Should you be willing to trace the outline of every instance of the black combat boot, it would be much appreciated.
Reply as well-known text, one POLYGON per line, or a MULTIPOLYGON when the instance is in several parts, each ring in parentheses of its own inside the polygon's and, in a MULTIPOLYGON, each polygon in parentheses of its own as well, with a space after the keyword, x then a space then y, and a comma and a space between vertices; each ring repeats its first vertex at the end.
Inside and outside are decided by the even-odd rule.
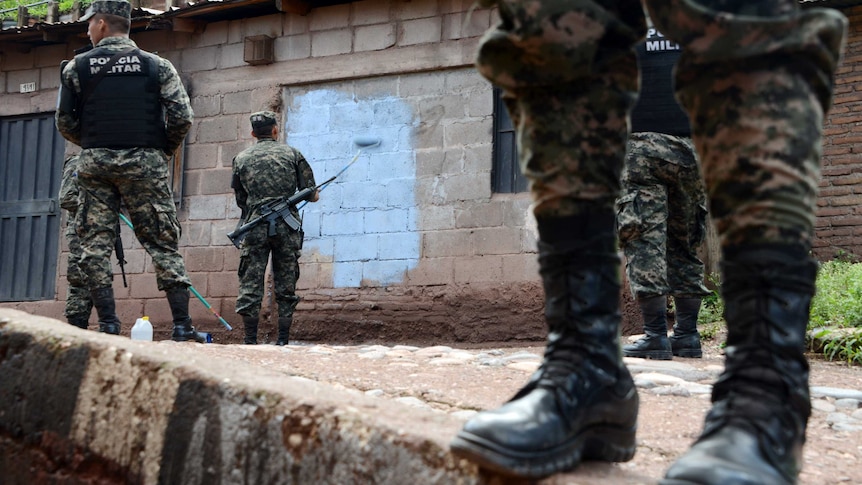
POLYGON ((697 327, 697 321, 701 304, 701 298, 675 298, 675 322, 673 328, 673 333, 669 338, 673 355, 688 358, 702 358, 702 353, 701 339, 697 327))
POLYGON ((259 317, 255 316, 254 317, 250 316, 243 315, 244 333, 244 344, 255 345, 257 344, 257 338, 259 321, 259 317))
POLYGON ((190 295, 187 288, 174 288, 166 291, 166 295, 173 318, 173 325, 172 340, 179 342, 193 340, 200 343, 205 343, 207 339, 205 335, 196 331, 192 325, 192 321, 188 313, 190 295))
POLYGON ((91 298, 98 314, 99 332, 116 335, 120 335, 120 322, 116 315, 116 311, 113 288, 109 287, 96 289, 90 292, 91 298))
POLYGON ((633 343, 623 347, 623 355, 627 357, 634 357, 661 360, 672 360, 671 346, 667 334, 667 299, 665 295, 637 300, 644 320, 644 328, 645 336, 633 343))
POLYGON ((67 317, 67 322, 72 325, 85 330, 88 328, 89 314, 85 315, 72 315, 67 317))
POLYGON ((628 461, 634 456, 638 396, 631 376, 620 357, 619 262, 615 247, 613 214, 606 214, 599 220, 599 215, 562 218, 539 223, 541 240, 554 242, 539 242, 539 264, 545 292, 545 316, 549 329, 547 345, 542 364, 523 389, 499 409, 481 412, 467 422, 451 443, 453 452, 497 473, 523 478, 537 479, 574 468, 582 459, 615 462, 628 461), (586 241, 561 240, 551 237, 560 233, 594 238, 586 241))
POLYGON ((281 317, 281 315, 278 319, 278 337, 276 345, 281 346, 288 345, 289 338, 289 334, 292 323, 292 316, 281 317))
POLYGON ((805 335, 811 300, 814 294, 817 265, 801 251, 779 250, 750 250, 727 258, 723 266, 722 292, 725 303, 725 318, 728 328, 725 369, 713 388, 711 410, 707 415, 703 433, 691 449, 670 468, 661 484, 666 485, 696 484, 787 485, 795 483, 802 464, 802 451, 810 408, 808 380, 809 368, 805 355, 805 335))

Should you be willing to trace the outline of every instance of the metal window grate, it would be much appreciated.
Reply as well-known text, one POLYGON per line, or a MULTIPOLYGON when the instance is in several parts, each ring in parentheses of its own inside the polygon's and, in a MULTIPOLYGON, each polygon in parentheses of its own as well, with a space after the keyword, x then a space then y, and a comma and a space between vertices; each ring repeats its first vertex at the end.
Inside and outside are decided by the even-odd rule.
POLYGON ((492 192, 499 193, 515 193, 527 191, 527 180, 521 172, 519 164, 516 137, 516 133, 502 98, 500 89, 495 87, 493 91, 494 102, 492 186, 492 192))

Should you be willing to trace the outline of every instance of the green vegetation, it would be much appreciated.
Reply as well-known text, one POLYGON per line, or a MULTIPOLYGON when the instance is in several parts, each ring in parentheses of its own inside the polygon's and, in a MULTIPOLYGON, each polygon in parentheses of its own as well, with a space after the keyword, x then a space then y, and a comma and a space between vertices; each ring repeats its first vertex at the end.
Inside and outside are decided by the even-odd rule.
POLYGON ((698 320, 698 325, 721 321, 723 316, 723 301, 718 290, 720 286, 720 277, 717 273, 713 273, 706 276, 707 282, 709 287, 714 288, 710 295, 703 298, 698 320))
POLYGON ((723 319, 724 306, 718 289, 720 286, 720 275, 713 273, 706 277, 710 287, 714 288, 711 294, 703 298, 700 312, 698 318, 698 329, 703 339, 711 340, 716 338, 724 326, 723 319))
POLYGON ((835 330, 825 329, 821 329, 813 337, 824 340, 822 351, 826 359, 832 361, 841 360, 845 361, 849 364, 862 364, 862 330, 856 329, 849 333, 836 333, 835 330))
POLYGON ((851 363, 862 364, 862 263, 856 262, 845 254, 839 254, 836 259, 822 264, 817 278, 817 293, 812 303, 811 316, 808 329, 817 329, 814 338, 822 341, 823 353, 828 360, 841 360, 851 363))
MULTIPOLYGON (((17 19, 17 7, 20 5, 30 5, 36 3, 40 0, 0 0, 0 10, 16 9, 3 14, 3 18, 8 19, 17 19)), ((35 6, 28 7, 28 12, 31 17, 43 19, 47 16, 47 3, 43 3, 35 6)), ((58 0, 59 11, 61 15, 69 13, 72 9, 75 0, 58 0)), ((79 0, 82 6, 82 13, 93 0, 79 0)))
MULTIPOLYGON (((816 294, 812 302, 811 311, 808 329, 813 331, 811 336, 818 341, 815 351, 822 352, 824 357, 831 361, 843 361, 854 364, 862 364, 862 264, 846 254, 839 254, 835 260, 822 263, 818 275, 816 285, 816 294)), ((723 311, 723 302, 717 290, 710 295, 704 298, 698 322, 699 329, 703 338, 707 340, 717 338, 725 326, 722 315, 723 311)), ((720 287, 719 275, 713 274, 708 276, 708 280, 712 287, 720 287)))
POLYGON ((857 327, 862 326, 862 264, 853 262, 842 255, 837 259, 823 263, 820 268, 817 281, 817 293, 813 301, 810 322, 810 327, 857 327))

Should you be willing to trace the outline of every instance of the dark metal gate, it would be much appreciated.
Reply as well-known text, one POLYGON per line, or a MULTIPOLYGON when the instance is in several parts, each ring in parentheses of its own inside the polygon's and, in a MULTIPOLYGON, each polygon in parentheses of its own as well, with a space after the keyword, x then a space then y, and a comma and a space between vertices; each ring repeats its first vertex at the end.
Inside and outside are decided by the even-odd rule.
POLYGON ((52 112, 42 114, 0 119, 0 301, 25 301, 54 299, 58 257, 60 209, 57 201, 64 157, 64 140, 56 130, 52 112))

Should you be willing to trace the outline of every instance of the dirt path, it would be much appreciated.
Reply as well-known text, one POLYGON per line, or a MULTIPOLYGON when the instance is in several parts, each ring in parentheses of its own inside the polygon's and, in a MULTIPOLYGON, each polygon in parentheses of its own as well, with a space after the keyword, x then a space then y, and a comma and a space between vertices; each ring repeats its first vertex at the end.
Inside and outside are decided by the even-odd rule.
MULTIPOLYGON (((412 406, 444 412, 466 420, 473 411, 499 406, 522 385, 538 364, 543 347, 492 347, 453 349, 445 346, 424 348, 401 346, 330 346, 305 344, 280 348, 272 346, 208 345, 205 350, 215 356, 247 362, 291 375, 300 376, 369 395, 403 402, 407 413, 412 406)), ((656 362, 626 359, 639 382, 640 410, 637 454, 631 462, 620 464, 584 464, 574 473, 557 476, 541 482, 547 484, 654 484, 676 458, 682 454, 700 433, 704 416, 710 407, 708 389, 723 366, 723 358, 718 347, 708 347, 704 359, 677 359, 655 369, 656 362)), ((816 397, 809 425, 804 468, 799 483, 811 485, 846 483, 862 484, 862 411, 851 401, 838 402, 833 397, 816 397)), ((813 360, 810 385, 862 392, 862 368, 813 360)))

